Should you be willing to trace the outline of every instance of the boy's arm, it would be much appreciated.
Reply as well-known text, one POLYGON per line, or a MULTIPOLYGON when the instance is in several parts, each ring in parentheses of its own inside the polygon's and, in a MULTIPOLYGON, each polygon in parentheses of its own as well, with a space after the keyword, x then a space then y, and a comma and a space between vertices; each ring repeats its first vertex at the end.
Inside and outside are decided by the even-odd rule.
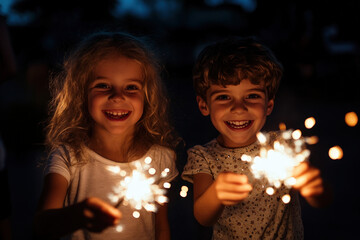
POLYGON ((252 189, 251 185, 247 184, 247 176, 233 173, 220 173, 215 181, 213 179, 211 175, 203 173, 194 174, 194 216, 201 225, 208 226, 214 225, 222 213, 225 205, 234 205, 246 198, 252 189))
POLYGON ((324 207, 329 205, 332 201, 333 196, 332 195, 332 191, 330 187, 325 183, 321 176, 320 170, 312 166, 308 162, 304 162, 295 168, 293 176, 296 178, 296 184, 292 187, 298 190, 308 203, 313 207, 324 207))
POLYGON ((160 206, 155 216, 155 230, 156 240, 169 240, 171 239, 170 234, 170 229, 168 221, 168 206, 169 205, 165 204, 161 206, 160 206))
POLYGON ((99 232, 103 230, 107 227, 116 224, 121 215, 119 211, 108 204, 96 198, 89 198, 81 202, 68 207, 63 208, 63 202, 65 198, 68 184, 66 179, 62 176, 52 172, 45 177, 43 191, 41 195, 38 210, 35 216, 34 223, 34 233, 37 238, 44 239, 53 239, 70 233, 82 228, 88 228, 90 231, 99 232))

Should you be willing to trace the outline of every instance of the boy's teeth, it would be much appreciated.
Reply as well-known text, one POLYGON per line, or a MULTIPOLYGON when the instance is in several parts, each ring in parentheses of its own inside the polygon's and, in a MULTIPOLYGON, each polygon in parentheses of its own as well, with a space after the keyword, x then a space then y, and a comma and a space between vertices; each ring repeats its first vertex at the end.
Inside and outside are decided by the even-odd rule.
POLYGON ((249 125, 250 123, 249 119, 248 121, 228 121, 226 122, 234 128, 243 128, 249 125))

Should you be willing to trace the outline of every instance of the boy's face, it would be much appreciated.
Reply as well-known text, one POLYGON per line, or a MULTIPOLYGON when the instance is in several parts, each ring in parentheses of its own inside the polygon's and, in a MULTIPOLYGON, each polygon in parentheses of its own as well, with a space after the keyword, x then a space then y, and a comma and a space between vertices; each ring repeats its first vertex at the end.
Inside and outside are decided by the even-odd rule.
POLYGON ((226 147, 233 148, 246 146, 254 143, 257 139, 256 134, 261 130, 265 123, 267 117, 272 111, 274 104, 274 100, 268 100, 264 83, 257 85, 253 84, 248 80, 243 80, 237 85, 228 85, 224 87, 220 85, 211 85, 207 92, 206 101, 198 96, 197 99, 198 105, 201 112, 204 116, 210 115, 213 126, 218 130, 220 134, 218 138, 219 143, 226 147))

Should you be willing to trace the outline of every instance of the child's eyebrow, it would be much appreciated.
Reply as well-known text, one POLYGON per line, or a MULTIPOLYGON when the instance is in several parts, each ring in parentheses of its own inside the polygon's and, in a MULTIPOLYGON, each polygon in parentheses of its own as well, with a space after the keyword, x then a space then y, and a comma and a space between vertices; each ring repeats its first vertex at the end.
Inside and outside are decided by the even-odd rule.
MULTIPOLYGON (((248 89, 245 91, 255 91, 259 92, 266 93, 266 90, 264 88, 260 87, 256 87, 254 88, 248 89)), ((222 93, 226 93, 227 91, 224 89, 218 89, 220 90, 215 90, 211 92, 210 93, 210 97, 211 97, 216 94, 222 93)))
MULTIPOLYGON (((129 82, 136 82, 140 84, 143 84, 144 81, 142 79, 130 78, 126 80, 129 80, 129 82)), ((106 80, 110 79, 110 78, 103 76, 96 76, 94 80, 94 81, 99 80, 106 80)))
POLYGON ((257 91, 265 93, 266 91, 264 88, 260 87, 258 88, 247 89, 249 90, 247 91, 257 91))

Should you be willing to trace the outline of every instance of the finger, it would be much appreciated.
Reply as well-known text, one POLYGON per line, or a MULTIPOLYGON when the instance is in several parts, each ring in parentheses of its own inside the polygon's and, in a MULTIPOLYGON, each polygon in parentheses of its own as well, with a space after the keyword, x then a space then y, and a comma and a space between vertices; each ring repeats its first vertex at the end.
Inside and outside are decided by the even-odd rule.
POLYGON ((293 177, 297 178, 299 176, 305 173, 310 167, 309 163, 307 162, 302 162, 301 164, 294 168, 293 175, 293 177))
POLYGON ((236 184, 230 183, 232 184, 222 184, 217 185, 216 190, 219 192, 228 192, 237 193, 250 192, 252 190, 252 186, 249 184, 236 184))
POLYGON ((248 197, 249 193, 248 192, 242 193, 229 193, 223 192, 225 193, 219 193, 218 197, 222 204, 227 205, 231 204, 229 205, 235 204, 242 200, 243 200, 248 197))
POLYGON ((318 169, 314 168, 310 169, 306 170, 308 171, 301 173, 303 174, 296 177, 296 182, 293 187, 296 189, 299 189, 305 186, 316 179, 319 178, 321 179, 320 175, 320 171, 318 169))
POLYGON ((300 194, 304 197, 310 197, 320 195, 324 192, 323 182, 322 179, 320 179, 318 178, 308 184, 300 190, 300 194))
POLYGON ((243 184, 248 182, 248 179, 246 175, 233 173, 223 173, 219 175, 220 181, 231 183, 243 184))

